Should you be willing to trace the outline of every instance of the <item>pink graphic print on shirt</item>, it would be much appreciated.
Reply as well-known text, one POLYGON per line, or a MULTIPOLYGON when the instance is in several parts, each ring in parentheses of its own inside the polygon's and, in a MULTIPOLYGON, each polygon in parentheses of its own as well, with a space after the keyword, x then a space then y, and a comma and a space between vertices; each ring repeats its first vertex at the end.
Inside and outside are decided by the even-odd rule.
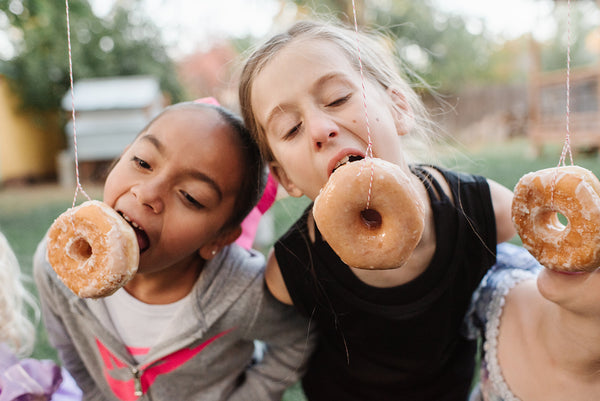
MULTIPOLYGON (((104 364, 104 376, 107 382, 114 393, 120 400, 127 401, 133 401, 140 397, 136 393, 136 380, 131 369, 111 352, 100 340, 96 338, 96 343, 104 364)), ((141 387, 142 394, 145 394, 160 375, 168 373, 176 369, 184 364, 195 356, 211 343, 234 329, 230 329, 218 334, 206 341, 193 348, 184 348, 162 358, 148 363, 139 368, 139 383, 141 387)))

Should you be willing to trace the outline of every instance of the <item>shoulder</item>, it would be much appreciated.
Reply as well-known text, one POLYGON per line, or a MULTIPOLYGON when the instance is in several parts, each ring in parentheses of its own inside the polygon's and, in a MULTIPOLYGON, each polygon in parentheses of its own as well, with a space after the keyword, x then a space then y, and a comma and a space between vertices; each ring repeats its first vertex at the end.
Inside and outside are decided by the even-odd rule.
POLYGON ((526 271, 536 275, 542 268, 538 261, 524 248, 521 246, 514 245, 509 243, 502 243, 497 245, 497 261, 494 267, 495 270, 512 270, 526 271))
POLYGON ((479 287, 474 295, 474 303, 484 308, 492 304, 493 300, 498 297, 504 298, 509 291, 519 283, 525 280, 534 279, 542 267, 528 251, 521 247, 507 243, 503 243, 498 245, 497 249, 496 262, 487 273, 482 280, 479 287))
POLYGON ((54 271, 47 258, 47 237, 44 237, 38 245, 34 254, 33 261, 33 267, 34 277, 38 286, 42 286, 47 287, 51 282, 60 280, 54 271))
POLYGON ((263 272, 265 267, 265 257, 259 251, 252 249, 246 249, 234 243, 232 243, 224 248, 216 257, 208 262, 209 269, 212 268, 219 272, 219 274, 224 274, 228 272, 230 274, 241 274, 244 276, 253 277, 263 272))
POLYGON ((420 178, 432 183, 432 189, 438 191, 443 191, 445 195, 449 196, 454 203, 459 203, 464 196, 476 193, 481 193, 485 196, 489 196, 490 187, 485 177, 479 175, 451 170, 441 166, 433 165, 418 164, 410 167, 418 175, 425 174, 420 178))
POLYGON ((438 174, 444 177, 445 180, 452 184, 456 183, 471 184, 485 184, 487 180, 481 175, 458 171, 454 170, 444 167, 436 165, 421 165, 421 167, 434 174, 438 174))
POLYGON ((47 238, 45 237, 38 245, 34 254, 33 261, 33 274, 35 282, 41 302, 48 304, 54 304, 57 309, 62 305, 66 305, 71 300, 79 299, 79 297, 66 286, 58 276, 49 262, 47 258, 47 238))
POLYGON ((312 216, 312 203, 304 212, 291 226, 286 233, 277 240, 273 247, 271 258, 276 260, 268 262, 268 268, 276 267, 278 271, 281 268, 286 276, 289 274, 295 274, 298 270, 303 271, 305 267, 311 259, 314 251, 315 243, 315 225, 312 216))
MULTIPOLYGON (((468 324, 483 327, 487 321, 493 318, 498 318, 507 297, 512 290, 519 284, 524 281, 534 280, 542 267, 524 248, 507 243, 498 244, 496 262, 489 270, 482 280, 479 286, 473 295, 470 309, 467 315, 468 319, 468 324)), ((473 330, 472 326, 469 330, 473 330)))
POLYGON ((290 305, 294 304, 292 300, 286 285, 278 262, 273 252, 269 256, 267 263, 265 278, 266 278, 266 283, 269 291, 276 299, 285 304, 290 305))
POLYGON ((246 249, 234 243, 225 247, 213 258, 207 261, 203 269, 198 282, 193 291, 198 299, 205 299, 201 302, 215 301, 221 302, 225 299, 232 301, 243 297, 248 301, 260 295, 264 281, 265 259, 261 253, 252 249, 246 249))

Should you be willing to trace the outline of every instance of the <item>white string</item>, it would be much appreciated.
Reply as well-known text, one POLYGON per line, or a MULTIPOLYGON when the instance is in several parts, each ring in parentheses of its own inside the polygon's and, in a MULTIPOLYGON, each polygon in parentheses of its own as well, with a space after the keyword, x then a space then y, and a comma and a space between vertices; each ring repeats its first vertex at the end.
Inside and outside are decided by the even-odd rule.
POLYGON ((365 114, 365 120, 366 124, 368 145, 366 151, 366 158, 371 160, 371 175, 369 185, 366 209, 369 209, 372 195, 372 188, 374 176, 374 169, 372 149, 372 144, 366 99, 366 90, 363 69, 361 56, 359 35, 355 0, 352 0, 354 24, 356 35, 358 58, 362 87, 363 103, 365 114))
POLYGON ((572 165, 573 165, 573 160, 570 143, 570 71, 571 57, 570 53, 571 47, 571 5, 570 0, 567 0, 567 63, 566 86, 566 131, 565 140, 559 161, 558 166, 563 165, 564 167, 567 151, 572 165))
POLYGON ((76 130, 74 91, 73 69, 72 64, 71 35, 70 29, 69 6, 68 0, 65 0, 67 33, 68 53, 70 88, 72 115, 73 138, 74 146, 75 167, 76 181, 76 187, 72 205, 73 208, 75 205, 78 193, 80 191, 86 196, 88 200, 92 200, 81 185, 80 180, 78 157, 77 139, 76 130))
MULTIPOLYGON (((564 166, 567 153, 568 153, 570 160, 572 166, 573 164, 573 158, 570 143, 570 70, 571 58, 570 54, 571 42, 571 5, 570 0, 567 0, 567 60, 566 83, 566 128, 565 139, 557 167, 564 166)), ((555 187, 558 175, 558 171, 555 170, 550 193, 550 205, 553 206, 555 187)))

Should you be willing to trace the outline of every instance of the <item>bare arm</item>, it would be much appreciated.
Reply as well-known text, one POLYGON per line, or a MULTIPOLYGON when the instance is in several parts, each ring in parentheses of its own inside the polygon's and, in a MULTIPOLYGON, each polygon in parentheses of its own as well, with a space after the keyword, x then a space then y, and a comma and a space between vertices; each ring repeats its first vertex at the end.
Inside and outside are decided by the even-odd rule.
POLYGON ((272 250, 268 256, 265 278, 267 286, 272 295, 281 302, 288 305, 293 305, 293 302, 290 296, 281 273, 281 271, 273 250, 272 250))
POLYGON ((496 182, 488 179, 496 222, 497 234, 497 242, 501 243, 509 240, 515 236, 516 231, 512 222, 511 214, 511 210, 513 195, 512 191, 496 182))

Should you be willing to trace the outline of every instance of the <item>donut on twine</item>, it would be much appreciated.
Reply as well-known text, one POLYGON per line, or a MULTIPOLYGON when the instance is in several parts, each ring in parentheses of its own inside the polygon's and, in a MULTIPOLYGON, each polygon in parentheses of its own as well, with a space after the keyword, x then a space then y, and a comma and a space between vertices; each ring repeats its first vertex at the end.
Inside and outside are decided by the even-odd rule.
POLYGON ((139 259, 139 249, 136 235, 132 227, 112 208, 100 201, 92 200, 67 210, 58 217, 51 226, 48 232, 47 259, 63 283, 81 298, 97 298, 110 295, 127 283, 137 271, 139 259))
POLYGON ((316 224, 323 237, 344 263, 354 268, 367 269, 386 269, 397 268, 403 265, 411 255, 421 238, 424 227, 424 207, 409 177, 395 164, 379 159, 368 158, 343 165, 334 171, 314 202, 313 213, 316 224), (372 168, 373 172, 370 206, 366 210, 372 168))
POLYGON ((600 266, 600 182, 590 170, 577 166, 560 166, 526 174, 520 179, 515 188, 512 206, 512 219, 525 248, 545 267, 560 271, 591 271, 600 266), (568 220, 565 226, 559 219, 558 213, 562 215, 568 220))

